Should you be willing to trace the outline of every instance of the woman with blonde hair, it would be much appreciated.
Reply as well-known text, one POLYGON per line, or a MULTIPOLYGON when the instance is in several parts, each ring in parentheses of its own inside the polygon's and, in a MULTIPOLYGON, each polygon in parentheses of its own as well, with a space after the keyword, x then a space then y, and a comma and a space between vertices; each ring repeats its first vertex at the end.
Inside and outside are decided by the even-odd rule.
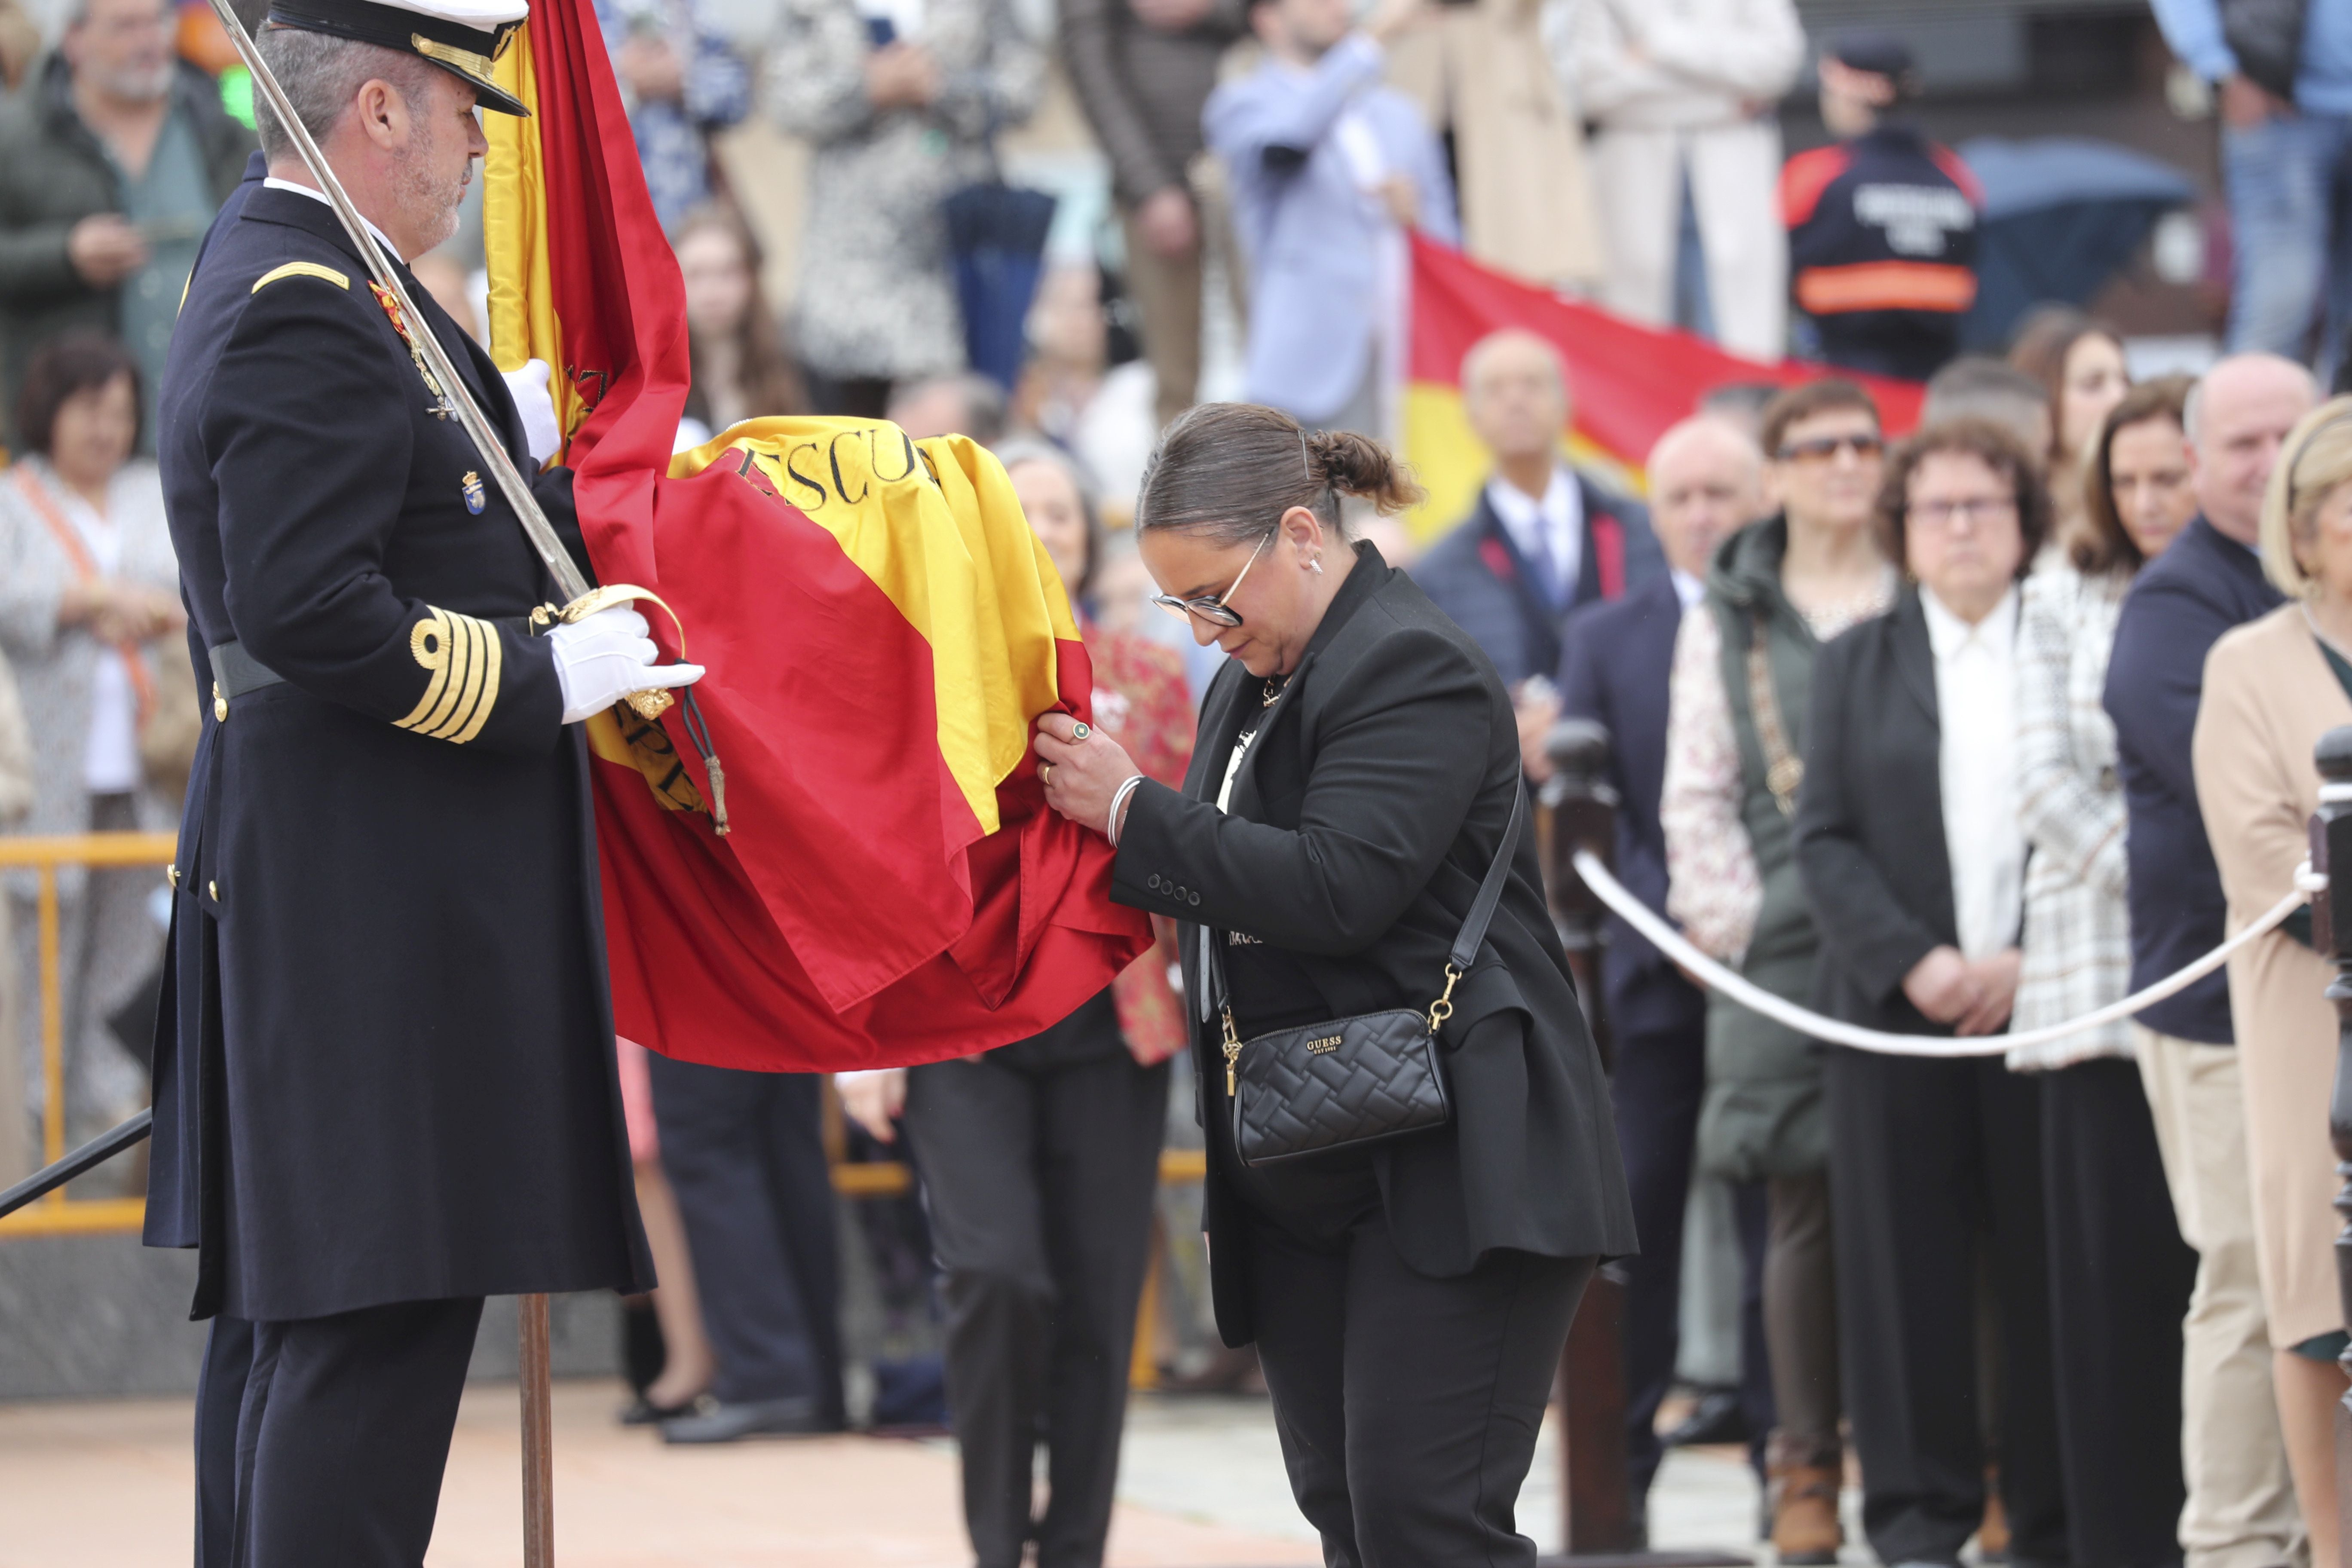
MULTIPOLYGON (((2231 929, 2242 929, 2292 888, 2295 868, 2308 855, 2307 824, 2320 799, 2314 746, 2333 728, 2352 723, 2352 398, 2336 397, 2305 416, 2289 435, 2270 479, 2260 524, 2262 565, 2289 603, 2221 637, 2208 658, 2194 742, 2195 784, 2228 903, 2231 929)), ((2302 915, 2235 953, 2228 966, 2232 1020, 2243 1082, 2258 1269, 2273 1348, 2273 1382, 2293 1480, 2315 1563, 2337 1562, 2338 1535, 2332 1434, 2333 1413, 2347 1384, 2336 1362, 2347 1344, 2335 1260, 2336 1174, 2327 1118, 2336 1054, 2337 1017, 2325 995, 2334 967, 2312 948, 2308 922, 2302 915)))

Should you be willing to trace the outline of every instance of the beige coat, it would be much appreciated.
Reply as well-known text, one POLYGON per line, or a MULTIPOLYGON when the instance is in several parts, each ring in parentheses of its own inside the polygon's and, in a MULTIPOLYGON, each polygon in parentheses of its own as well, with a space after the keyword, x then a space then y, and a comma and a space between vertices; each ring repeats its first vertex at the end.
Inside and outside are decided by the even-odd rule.
POLYGON ((1582 116, 1599 128, 1591 151, 1597 207, 1608 249, 1603 303, 1637 321, 1664 326, 1674 317, 1684 190, 1687 187, 1700 234, 1716 335, 1724 348, 1761 360, 1777 360, 1786 349, 1787 242, 1777 198, 1782 144, 1770 108, 1791 88, 1804 61, 1804 37, 1790 0, 1570 0, 1565 66, 1582 116))
POLYGON ((1454 132, 1459 207, 1466 251, 1484 263, 1536 283, 1596 287, 1604 270, 1580 127, 1565 99, 1541 36, 1539 0, 1477 0, 1437 8, 1430 20, 1402 36, 1391 47, 1389 80, 1420 104, 1433 131, 1454 132))
MULTIPOLYGON (((2229 982, 2244 1098, 2259 1269, 2273 1347, 2285 1348, 2343 1326, 2334 1260, 2336 1175, 2327 1114, 2337 1053, 2337 1018, 2324 994, 2334 967, 2289 936, 2275 931, 2257 939, 2230 961, 2229 982)), ((2232 933, 2254 921, 2292 888, 2295 868, 2308 858, 2307 825, 2319 796, 2313 747, 2328 729, 2352 723, 2352 706, 2324 658, 2300 604, 2292 603, 2221 637, 2208 658, 2193 751, 2197 794, 2225 892, 2232 933)))

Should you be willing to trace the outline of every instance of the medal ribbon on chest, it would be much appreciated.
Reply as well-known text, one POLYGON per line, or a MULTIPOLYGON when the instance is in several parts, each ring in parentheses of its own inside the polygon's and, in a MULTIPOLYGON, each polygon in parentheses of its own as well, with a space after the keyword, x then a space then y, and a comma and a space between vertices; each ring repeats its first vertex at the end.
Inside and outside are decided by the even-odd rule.
POLYGON ((447 419, 453 416, 454 409, 445 391, 425 360, 396 297, 380 284, 371 280, 370 287, 395 331, 408 350, 411 359, 435 404, 431 411, 436 418, 447 419))

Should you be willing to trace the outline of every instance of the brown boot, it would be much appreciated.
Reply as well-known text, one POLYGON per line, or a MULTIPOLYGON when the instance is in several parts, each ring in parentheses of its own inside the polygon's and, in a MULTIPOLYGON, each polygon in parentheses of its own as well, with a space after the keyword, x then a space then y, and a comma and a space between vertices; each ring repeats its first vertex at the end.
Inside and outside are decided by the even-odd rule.
POLYGON ((1782 1565, 1834 1564, 1843 1538, 1838 1512, 1843 1471, 1837 1465, 1777 1464, 1771 1468, 1772 1524, 1771 1540, 1782 1565))

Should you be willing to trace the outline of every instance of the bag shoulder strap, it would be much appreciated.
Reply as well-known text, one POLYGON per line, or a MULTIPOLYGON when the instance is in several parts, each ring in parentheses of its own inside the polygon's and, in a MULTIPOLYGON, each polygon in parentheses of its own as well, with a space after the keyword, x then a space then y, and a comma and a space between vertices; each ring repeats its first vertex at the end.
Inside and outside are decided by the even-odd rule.
POLYGON ((1474 963, 1499 903, 1507 879, 1525 814, 1527 791, 1524 783, 1516 783, 1511 816, 1496 853, 1487 870, 1447 960, 1452 969, 1465 973, 1474 963))
MULTIPOLYGON (((1506 885, 1526 812, 1527 791, 1523 782, 1515 781, 1512 811, 1504 836, 1448 955, 1445 992, 1450 995, 1454 982, 1473 965, 1482 946, 1506 885)), ((1203 1018, 1213 1018, 1225 1010, 1230 1000, 1223 953, 1222 931, 1214 926, 1202 926, 1202 941, 1207 951, 1205 965, 1209 983, 1203 1018)))
MULTIPOLYGON (((15 483, 27 503, 43 521, 82 583, 96 582, 102 576, 86 542, 26 465, 20 463, 14 466, 15 483)), ((144 666, 140 645, 125 640, 111 645, 121 657, 132 688, 137 723, 143 728, 155 709, 156 698, 152 679, 144 666)))
POLYGON ((1803 777, 1803 763, 1789 744, 1771 670, 1769 653, 1769 626, 1767 618, 1760 611, 1755 618, 1746 662, 1751 716, 1766 765, 1766 785, 1783 817, 1793 817, 1798 793, 1803 777))
POLYGON ((78 574, 85 582, 100 576, 95 561, 80 535, 25 464, 15 465, 14 479, 18 489, 29 506, 40 517, 78 574))

